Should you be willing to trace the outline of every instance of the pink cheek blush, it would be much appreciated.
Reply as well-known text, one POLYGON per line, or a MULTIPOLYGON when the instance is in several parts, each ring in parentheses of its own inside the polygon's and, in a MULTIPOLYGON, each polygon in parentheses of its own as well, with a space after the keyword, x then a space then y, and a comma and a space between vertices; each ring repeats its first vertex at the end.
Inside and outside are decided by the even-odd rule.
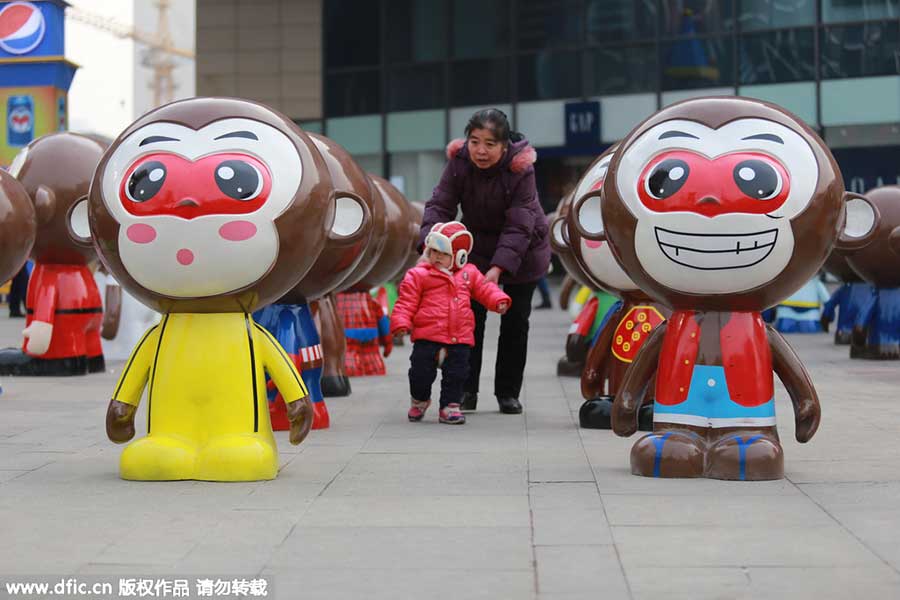
POLYGON ((146 244, 154 241, 157 235, 156 231, 152 226, 145 224, 135 224, 127 227, 126 234, 128 239, 135 243, 142 244, 146 244))
POLYGON ((603 244, 603 241, 584 240, 585 245, 590 249, 596 249, 600 248, 603 244))
POLYGON ((252 238, 257 233, 257 228, 252 222, 239 220, 229 222, 219 228, 219 235, 225 240, 238 242, 252 238))
POLYGON ((194 256, 193 252, 188 249, 183 248, 179 250, 176 254, 176 258, 178 262, 182 265, 186 266, 191 264, 194 260, 194 256))

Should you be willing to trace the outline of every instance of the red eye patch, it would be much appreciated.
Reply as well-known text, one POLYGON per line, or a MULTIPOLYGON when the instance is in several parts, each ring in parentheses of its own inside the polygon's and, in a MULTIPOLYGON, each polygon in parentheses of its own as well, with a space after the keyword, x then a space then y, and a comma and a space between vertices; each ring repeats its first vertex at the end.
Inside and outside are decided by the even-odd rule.
POLYGON ((253 212, 265 204, 271 189, 271 175, 266 165, 256 158, 249 155, 231 152, 215 154, 191 161, 177 155, 161 152, 141 157, 128 169, 120 185, 119 194, 121 203, 128 212, 136 216, 169 215, 188 219, 211 214, 244 214, 253 212))
POLYGON ((710 159, 689 151, 675 150, 658 155, 646 166, 637 183, 639 199, 646 207, 655 212, 670 212, 683 211, 694 212, 709 217, 731 213, 767 214, 782 206, 789 195, 790 179, 786 169, 779 161, 766 154, 754 152, 737 152, 710 159))

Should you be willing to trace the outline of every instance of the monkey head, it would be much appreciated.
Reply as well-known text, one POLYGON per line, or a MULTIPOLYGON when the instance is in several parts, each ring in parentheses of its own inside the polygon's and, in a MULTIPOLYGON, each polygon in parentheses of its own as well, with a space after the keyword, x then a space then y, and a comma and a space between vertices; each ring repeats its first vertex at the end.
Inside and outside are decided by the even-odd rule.
POLYGON ((369 176, 382 199, 386 217, 387 229, 386 235, 387 239, 379 258, 362 279, 356 285, 357 290, 367 290, 390 280, 400 269, 406 261, 411 245, 418 242, 418 231, 413 231, 409 224, 412 219, 408 201, 398 189, 386 180, 370 173, 369 176))
POLYGON ((636 127, 619 146, 611 162, 602 193, 593 192, 579 198, 576 211, 585 236, 598 240, 607 239, 620 263, 640 287, 656 299, 675 308, 710 310, 761 310, 778 303, 806 283, 816 273, 835 244, 848 249, 866 244, 873 235, 878 213, 862 196, 844 196, 841 175, 828 148, 808 126, 776 105, 743 98, 713 97, 683 101, 661 110, 636 127))
POLYGON ((24 186, 5 170, 0 169, 0 280, 6 281, 15 276, 25 263, 35 243, 37 227, 34 205, 24 186))
POLYGON ((891 185, 877 188, 866 192, 865 196, 876 208, 880 215, 880 218, 873 241, 864 247, 848 253, 847 261, 852 269, 867 282, 877 287, 900 287, 900 186, 891 185))
POLYGON ((88 195, 91 180, 107 146, 99 141, 82 135, 66 132, 57 132, 40 137, 29 144, 17 154, 10 166, 10 173, 18 179, 31 198, 35 209, 38 229, 31 256, 35 261, 51 264, 85 264, 95 259, 94 249, 76 244, 67 234, 67 213, 74 204, 88 195))
POLYGON ((574 197, 574 190, 567 194, 559 201, 554 215, 550 222, 550 245, 566 272, 571 277, 580 285, 592 288, 596 287, 588 278, 574 256, 571 248, 567 222, 574 197))
POLYGON ((363 252, 370 242, 374 232, 372 217, 377 194, 371 181, 343 147, 326 137, 310 133, 310 137, 326 163, 334 189, 333 193, 336 201, 335 223, 326 240, 324 248, 315 263, 297 286, 279 300, 284 303, 301 303, 317 299, 337 288, 363 258, 363 252))
MULTIPOLYGON (((590 239, 582 235, 576 221, 580 216, 573 211, 569 211, 567 225, 567 233, 573 255, 584 272, 595 286, 621 297, 623 294, 632 295, 645 299, 645 295, 617 261, 608 243, 603 240, 590 239)), ((607 179, 608 168, 617 146, 613 145, 599 156, 591 165, 578 182, 573 193, 574 198, 580 198, 589 193, 599 193, 607 179)))
MULTIPOLYGON (((128 291, 149 306, 163 312, 249 312, 282 296, 297 284, 314 263, 335 224, 335 196, 327 167, 311 139, 286 117, 260 104, 231 98, 193 98, 168 104, 145 114, 123 132, 105 154, 93 178, 89 202, 73 207, 70 226, 73 237, 83 243, 91 239, 106 268, 128 291)), ((340 224, 338 234, 347 234, 351 228, 340 224)))
POLYGON ((411 242, 406 261, 397 273, 393 277, 394 280, 401 279, 409 269, 413 268, 418 262, 421 257, 417 249, 420 230, 424 215, 424 204, 419 202, 410 202, 408 205, 410 209, 410 236, 411 242))
POLYGON ((857 283, 863 281, 860 277, 850 266, 847 258, 839 251, 835 249, 831 253, 823 265, 823 269, 840 280, 844 283, 857 283))

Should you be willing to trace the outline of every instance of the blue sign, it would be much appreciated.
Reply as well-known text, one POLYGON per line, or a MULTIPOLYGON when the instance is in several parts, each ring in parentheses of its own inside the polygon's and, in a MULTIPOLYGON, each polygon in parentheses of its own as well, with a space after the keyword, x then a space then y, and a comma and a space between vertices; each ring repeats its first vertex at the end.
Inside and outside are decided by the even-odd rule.
POLYGON ((900 146, 884 146, 882 147, 843 148, 831 150, 840 168, 844 182, 845 189, 857 193, 864 193, 873 188, 885 185, 900 185, 900 146))
POLYGON ((566 146, 570 146, 589 148, 595 148, 600 142, 600 105, 598 101, 574 102, 565 104, 565 120, 566 146))
POLYGON ((61 56, 64 52, 64 4, 58 0, 28 2, 24 1, 0 2, 0 58, 13 58, 27 56, 61 56))

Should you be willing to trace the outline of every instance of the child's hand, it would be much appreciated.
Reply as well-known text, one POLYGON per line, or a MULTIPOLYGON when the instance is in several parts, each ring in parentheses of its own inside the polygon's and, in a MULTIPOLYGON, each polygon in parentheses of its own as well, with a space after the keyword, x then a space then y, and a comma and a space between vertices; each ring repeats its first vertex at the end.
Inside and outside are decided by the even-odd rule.
POLYGON ((508 311, 509 307, 509 302, 504 300, 499 303, 496 312, 502 315, 506 313, 508 311))
POLYGON ((396 337, 401 337, 401 338, 406 336, 409 335, 409 331, 406 327, 402 327, 397 329, 393 332, 393 336, 396 337))

